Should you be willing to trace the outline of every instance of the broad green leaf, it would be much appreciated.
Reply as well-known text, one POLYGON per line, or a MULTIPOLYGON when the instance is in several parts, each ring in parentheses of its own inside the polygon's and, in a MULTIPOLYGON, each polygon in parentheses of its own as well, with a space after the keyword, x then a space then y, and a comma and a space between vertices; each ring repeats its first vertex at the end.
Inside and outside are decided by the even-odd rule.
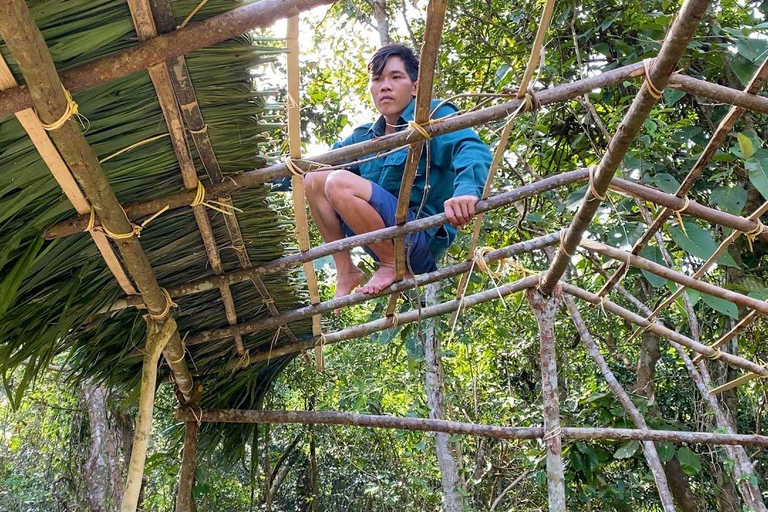
POLYGON ((614 454, 614 459, 626 459, 631 457, 637 452, 640 447, 640 443, 636 440, 632 440, 620 447, 614 454))
MULTIPOLYGON (((640 256, 661 265, 666 266, 663 257, 659 248, 655 246, 645 246, 641 252, 640 256)), ((657 288, 665 285, 668 280, 645 270, 641 270, 643 275, 653 287, 657 288)))
MULTIPOLYGON (((686 292, 692 305, 694 306, 697 304, 701 297, 701 293, 700 292, 696 290, 688 289, 686 292)), ((678 299, 681 300, 683 299, 678 299)))
POLYGON ((710 205, 714 205, 723 211, 737 216, 743 209, 747 199, 747 192, 742 186, 721 186, 713 190, 710 196, 710 205))
POLYGON ((663 93, 665 101, 668 105, 672 106, 678 101, 685 96, 686 92, 676 89, 666 88, 663 93))
POLYGON ((755 151, 754 145, 751 139, 742 133, 738 133, 737 136, 739 147, 745 159, 749 159, 753 155, 755 151))
POLYGON ((678 190, 680 185, 675 178, 671 174, 665 173, 660 173, 655 175, 652 179, 659 189, 670 194, 674 194, 678 190))
POLYGON ((761 194, 764 199, 768 199, 768 150, 764 149, 760 149, 753 154, 745 163, 745 167, 749 172, 749 177, 750 181, 761 194))
MULTIPOLYGON (((677 226, 669 226, 669 232, 675 242, 684 250, 690 254, 702 260, 706 260, 715 252, 717 245, 709 232, 690 220, 684 220, 685 232, 677 226)), ((717 263, 723 265, 736 267, 738 266, 730 255, 726 253, 718 258, 717 263)))
POLYGON ((675 446, 673 443, 664 441, 658 444, 657 447, 657 451, 661 462, 666 463, 674 457, 675 453, 675 446))
POLYGON ((730 318, 738 319, 738 308, 735 303, 716 297, 702 293, 700 298, 709 306, 720 313, 732 317, 730 318))
POLYGON ((678 449, 676 456, 684 472, 689 475, 693 475, 697 473, 701 470, 701 461, 699 455, 695 453, 688 448, 684 446, 678 449))
POLYGON ((751 292, 747 295, 749 296, 756 299, 766 301, 764 300, 768 300, 768 288, 764 288, 764 289, 751 292))

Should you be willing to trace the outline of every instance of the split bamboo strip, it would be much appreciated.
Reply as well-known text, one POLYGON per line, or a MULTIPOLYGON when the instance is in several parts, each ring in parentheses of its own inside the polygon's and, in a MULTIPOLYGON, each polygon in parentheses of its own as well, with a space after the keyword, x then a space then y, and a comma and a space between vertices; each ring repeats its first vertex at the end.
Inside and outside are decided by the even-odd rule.
MULTIPOLYGON (((600 296, 569 284, 562 283, 564 292, 582 299, 590 303, 601 307, 636 325, 644 327, 660 336, 684 346, 695 352, 703 354, 709 357, 714 357, 718 352, 711 348, 682 334, 668 328, 659 322, 648 322, 642 317, 600 296)), ((768 377, 768 369, 746 359, 723 352, 719 356, 722 361, 746 370, 758 372, 762 376, 768 377)))
MULTIPOLYGON (((199 182, 185 134, 182 113, 178 105, 167 63, 163 63, 147 68, 169 131, 173 148, 178 160, 185 189, 197 189, 199 182)), ((218 248, 207 211, 203 205, 192 206, 193 213, 213 272, 218 275, 224 272, 218 248)), ((139 40, 143 41, 157 36, 158 32, 151 7, 148 0, 127 0, 139 40)), ((220 293, 227 320, 232 326, 238 322, 232 293, 229 286, 221 286, 220 293)), ((242 339, 239 335, 234 338, 237 352, 241 355, 245 352, 242 339)))
MULTIPOLYGON (((368 141, 339 148, 310 158, 311 161, 328 165, 336 165, 351 162, 358 158, 383 152, 423 139, 423 135, 415 130, 404 130, 398 133, 368 141)), ((595 76, 538 92, 537 97, 542 105, 549 105, 584 95, 597 88, 611 86, 642 73, 642 64, 632 64, 595 76)), ((500 119, 506 118, 520 108, 524 100, 514 100, 473 112, 434 121, 423 128, 432 137, 500 119)), ((280 163, 264 168, 231 175, 226 181, 213 187, 209 191, 211 198, 241 189, 253 187, 292 175, 285 163, 280 163)), ((153 199, 124 205, 126 212, 131 219, 136 219, 153 214, 166 205, 171 209, 186 207, 193 202, 195 195, 194 191, 183 191, 153 199)), ((88 216, 81 216, 60 222, 46 232, 46 238, 56 238, 82 232, 88 223, 88 216)), ((304 161, 295 163, 306 170, 310 167, 304 161)))
POLYGON ((765 376, 759 375, 754 372, 750 372, 722 385, 715 388, 709 392, 714 395, 730 390, 739 386, 760 378, 766 378, 765 376))
MULTIPOLYGON (((728 248, 743 232, 734 230, 718 247, 710 257, 691 277, 695 279, 699 279, 703 277, 720 256, 725 253, 728 248)), ((655 309, 647 319, 650 320, 658 316, 661 311, 672 303, 685 291, 686 287, 678 285, 677 289, 655 309)), ((754 221, 758 220, 762 214, 768 211, 768 201, 762 204, 759 208, 748 217, 749 220, 754 221)), ((719 347, 723 344, 716 342, 711 345, 714 349, 719 347)), ((630 338, 630 340, 637 336, 640 330, 636 330, 630 338)), ((699 355, 693 360, 696 364, 700 359, 699 355)))
MULTIPOLYGON (((304 253, 295 253, 258 266, 229 273, 219 276, 206 277, 168 288, 169 293, 174 298, 210 290, 225 284, 229 285, 249 280, 252 276, 281 271, 340 251, 393 238, 399 234, 405 234, 425 230, 448 222, 444 213, 410 222, 403 226, 395 226, 376 231, 347 238, 315 247, 304 253)), ((482 212, 508 205, 526 198, 573 183, 580 182, 586 179, 588 172, 585 168, 545 178, 533 183, 492 197, 487 200, 478 202, 477 211, 482 212)), ((114 311, 137 306, 141 303, 138 297, 129 296, 114 303, 104 311, 114 311)))
MULTIPOLYGON (((288 98, 286 107, 288 120, 287 125, 289 148, 289 158, 294 159, 301 159, 300 107, 299 30, 299 17, 295 16, 288 19, 287 26, 287 60, 288 98)), ((302 175, 293 175, 291 179, 295 221, 296 221, 296 232, 300 251, 305 254, 310 248, 309 229, 306 210, 304 179, 302 175)), ((304 274, 307 280, 311 304, 317 305, 320 301, 317 278, 313 262, 309 261, 303 264, 304 274)), ((321 315, 312 315, 312 330, 314 336, 322 336, 321 315)), ((322 371, 324 363, 322 346, 315 348, 315 360, 317 369, 322 371)))
MULTIPOLYGON (((330 411, 280 411, 258 410, 203 410, 202 415, 202 422, 330 425, 343 425, 376 428, 386 428, 490 437, 502 439, 542 439, 545 433, 543 427, 506 427, 433 419, 360 414, 330 411)), ((698 432, 604 428, 562 427, 561 432, 563 438, 577 440, 616 440, 663 441, 723 445, 768 446, 768 437, 759 435, 722 434, 698 432)), ((194 412, 181 409, 175 412, 176 421, 194 421, 194 412)))
POLYGON ((549 505, 549 510, 565 512, 566 508, 564 477, 564 466, 562 458, 562 447, 557 370, 557 360, 555 344, 555 319, 561 302, 562 292, 559 287, 555 287, 549 297, 545 297, 536 289, 531 288, 526 291, 526 297, 537 321, 540 341, 540 362, 542 378, 541 390, 543 409, 544 428, 545 434, 543 439, 546 449, 546 465, 549 505))
MULTIPOLYGON (((397 282, 377 294, 368 294, 360 292, 303 307, 292 311, 287 311, 276 317, 255 320, 234 326, 200 332, 188 337, 186 341, 186 346, 192 346, 214 340, 225 338, 235 333, 250 334, 276 328, 282 325, 299 320, 318 313, 326 313, 340 308, 362 303, 375 298, 393 294, 397 294, 411 289, 440 281, 468 272, 472 267, 472 263, 466 261, 456 265, 397 282)), ((559 241, 560 231, 486 253, 484 258, 487 263, 493 263, 519 254, 526 253, 546 247, 559 241)))
MULTIPOLYGON (((709 391, 711 387, 711 379, 706 365, 700 362, 698 366, 700 373, 696 368, 684 349, 677 343, 670 340, 670 344, 677 352, 683 361, 695 386, 714 417, 717 428, 722 430, 725 435, 733 435, 735 423, 725 404, 721 404, 709 391)), ((736 461, 734 468, 734 476, 745 502, 755 510, 764 511, 768 510, 763 503, 762 493, 756 484, 751 481, 756 477, 753 466, 746 451, 743 446, 736 445, 734 446, 726 446, 726 452, 730 458, 736 461)), ((643 314, 647 316, 652 312, 649 308, 626 290, 620 283, 614 288, 643 314)), ((597 271, 602 272, 602 268, 596 267, 597 271)))
MULTIPOLYGON (((746 110, 740 107, 732 107, 723 119, 695 163, 674 195, 681 198, 686 195, 718 150, 739 119, 743 116, 746 110)), ((637 255, 644 248, 654 235, 674 212, 681 210, 667 207, 654 221, 648 228, 644 234, 633 246, 632 253, 637 255)), ((743 92, 717 86, 716 90, 726 89, 753 98, 758 98, 757 93, 768 76, 768 58, 765 59, 743 92)), ((625 270, 623 264, 606 283, 600 291, 599 295, 605 295, 618 280, 625 270)), ((687 90, 694 94, 700 94, 705 91, 713 90, 703 81, 700 88, 695 91, 687 90)), ((692 84, 681 75, 677 74, 672 77, 672 82, 692 84)), ((760 99, 767 104, 768 100, 760 99)))
MULTIPOLYGON (((17 112, 16 117, 29 136, 43 160, 60 186, 62 190, 79 215, 89 215, 91 206, 78 185, 69 169, 43 127, 34 110, 30 108, 17 112)), ((117 257, 114 250, 103 233, 91 231, 90 234, 103 258, 124 293, 129 294, 135 294, 136 290, 117 257)), ((0 54, 0 91, 15 87, 18 85, 3 57, 0 54)))
POLYGON ((546 0, 543 9, 539 24, 526 68, 517 92, 517 98, 522 98, 526 95, 531 80, 536 69, 539 65, 541 52, 546 34, 550 24, 554 8, 554 0, 546 0))
POLYGON ((629 252, 614 248, 598 242, 585 239, 581 241, 580 246, 589 250, 629 264, 670 280, 684 286, 734 303, 740 306, 747 307, 768 315, 768 303, 743 294, 726 289, 700 280, 641 257, 634 255, 629 252))
MULTIPOLYGON (((759 316, 759 311, 753 310, 743 317, 730 331, 714 342, 710 346, 716 349, 728 343, 741 333, 747 326, 759 316)), ((693 361, 697 363, 702 359, 698 356, 696 356, 693 361)))
MULTIPOLYGON (((44 40, 23 0, 9 0, 0 4, 0 33, 17 61, 34 99, 36 112, 43 122, 52 123, 61 118, 63 112, 70 111, 69 103, 44 40)), ((109 183, 94 151, 88 144, 75 121, 70 118, 58 128, 48 133, 82 188, 84 193, 106 228, 114 234, 133 233, 133 226, 127 218, 109 183)), ((146 255, 135 236, 114 240, 122 256, 128 272, 135 282, 151 315, 157 317, 160 328, 167 317, 170 307, 167 297, 158 284, 146 255)), ((175 331, 163 352, 181 392, 187 399, 192 388, 192 380, 183 358, 183 348, 178 333, 175 331)))
POLYGON ((583 200, 567 231, 559 252, 542 280, 541 289, 544 294, 549 295, 565 270, 583 235, 598 208, 614 174, 660 96, 654 90, 661 91, 665 88, 672 73, 697 28, 709 5, 709 0, 686 0, 675 18, 658 54, 650 66, 650 72, 617 130, 617 135, 612 138, 608 148, 591 180, 590 190, 583 200))
MULTIPOLYGON (((333 3, 333 0, 260 0, 258 2, 240 7, 197 23, 193 23, 182 29, 150 39, 120 52, 62 72, 61 80, 68 91, 75 93, 148 68, 153 65, 159 64, 172 57, 177 57, 240 35, 256 28, 271 26, 276 20, 290 17, 318 6, 333 3)), ((0 93, 0 119, 34 105, 28 85, 14 88, 0 93)))
MULTIPOLYGON (((435 69, 444 23, 447 0, 430 0, 428 4, 423 46, 421 50, 420 57, 417 91, 413 122, 416 127, 421 129, 430 122, 431 108, 435 69)), ((406 223, 415 176, 424 150, 424 145, 429 143, 429 139, 425 141, 420 139, 410 145, 404 168, 399 191, 395 220, 397 225, 402 225, 406 223)), ((395 271, 396 279, 400 279, 409 272, 410 263, 407 253, 410 249, 406 247, 404 236, 397 236, 394 241, 395 271)), ((395 312, 397 306, 398 294, 392 294, 386 309, 386 316, 392 316, 395 312)), ((428 182, 423 190, 426 195, 428 188, 428 182)), ((426 164, 431 165, 428 160, 426 164)))

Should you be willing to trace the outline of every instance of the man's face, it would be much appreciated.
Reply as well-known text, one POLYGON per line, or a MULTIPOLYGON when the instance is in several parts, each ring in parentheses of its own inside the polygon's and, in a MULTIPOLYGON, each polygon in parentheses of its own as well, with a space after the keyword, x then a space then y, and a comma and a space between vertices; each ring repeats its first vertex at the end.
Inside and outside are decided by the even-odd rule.
POLYGON ((386 117, 398 115, 406 108, 416 93, 418 81, 412 81, 407 72, 403 61, 400 57, 394 56, 388 59, 380 76, 370 76, 370 91, 376 108, 386 117))

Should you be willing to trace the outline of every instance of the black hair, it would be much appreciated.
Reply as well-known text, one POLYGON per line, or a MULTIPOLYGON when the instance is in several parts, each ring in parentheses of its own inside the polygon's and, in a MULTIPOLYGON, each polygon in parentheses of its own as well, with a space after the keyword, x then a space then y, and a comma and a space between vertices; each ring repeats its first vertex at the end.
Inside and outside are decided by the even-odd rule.
POLYGON ((403 61, 406 71, 413 82, 418 79, 419 63, 418 59, 412 49, 406 46, 398 44, 389 44, 378 49, 371 58, 368 64, 368 71, 374 77, 380 76, 384 69, 389 58, 394 57, 398 57, 403 61))

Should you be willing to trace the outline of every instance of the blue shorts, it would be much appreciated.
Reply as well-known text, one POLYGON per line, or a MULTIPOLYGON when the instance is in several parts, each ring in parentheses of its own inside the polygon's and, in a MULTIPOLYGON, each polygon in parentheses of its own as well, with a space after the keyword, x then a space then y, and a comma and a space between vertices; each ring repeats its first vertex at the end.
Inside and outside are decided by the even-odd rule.
MULTIPOLYGON (((406 235, 405 239, 409 270, 416 274, 421 274, 437 270, 436 261, 430 249, 431 240, 426 231, 422 231, 406 235)), ((372 193, 369 202, 382 218, 386 227, 391 227, 396 225, 397 198, 377 184, 372 182, 372 193)), ((346 223, 341 219, 342 232, 347 236, 352 236, 356 235, 346 223)), ((378 257, 365 245, 364 251, 378 262, 378 257)), ((407 217, 408 222, 415 220, 415 214, 409 210, 407 217)))

